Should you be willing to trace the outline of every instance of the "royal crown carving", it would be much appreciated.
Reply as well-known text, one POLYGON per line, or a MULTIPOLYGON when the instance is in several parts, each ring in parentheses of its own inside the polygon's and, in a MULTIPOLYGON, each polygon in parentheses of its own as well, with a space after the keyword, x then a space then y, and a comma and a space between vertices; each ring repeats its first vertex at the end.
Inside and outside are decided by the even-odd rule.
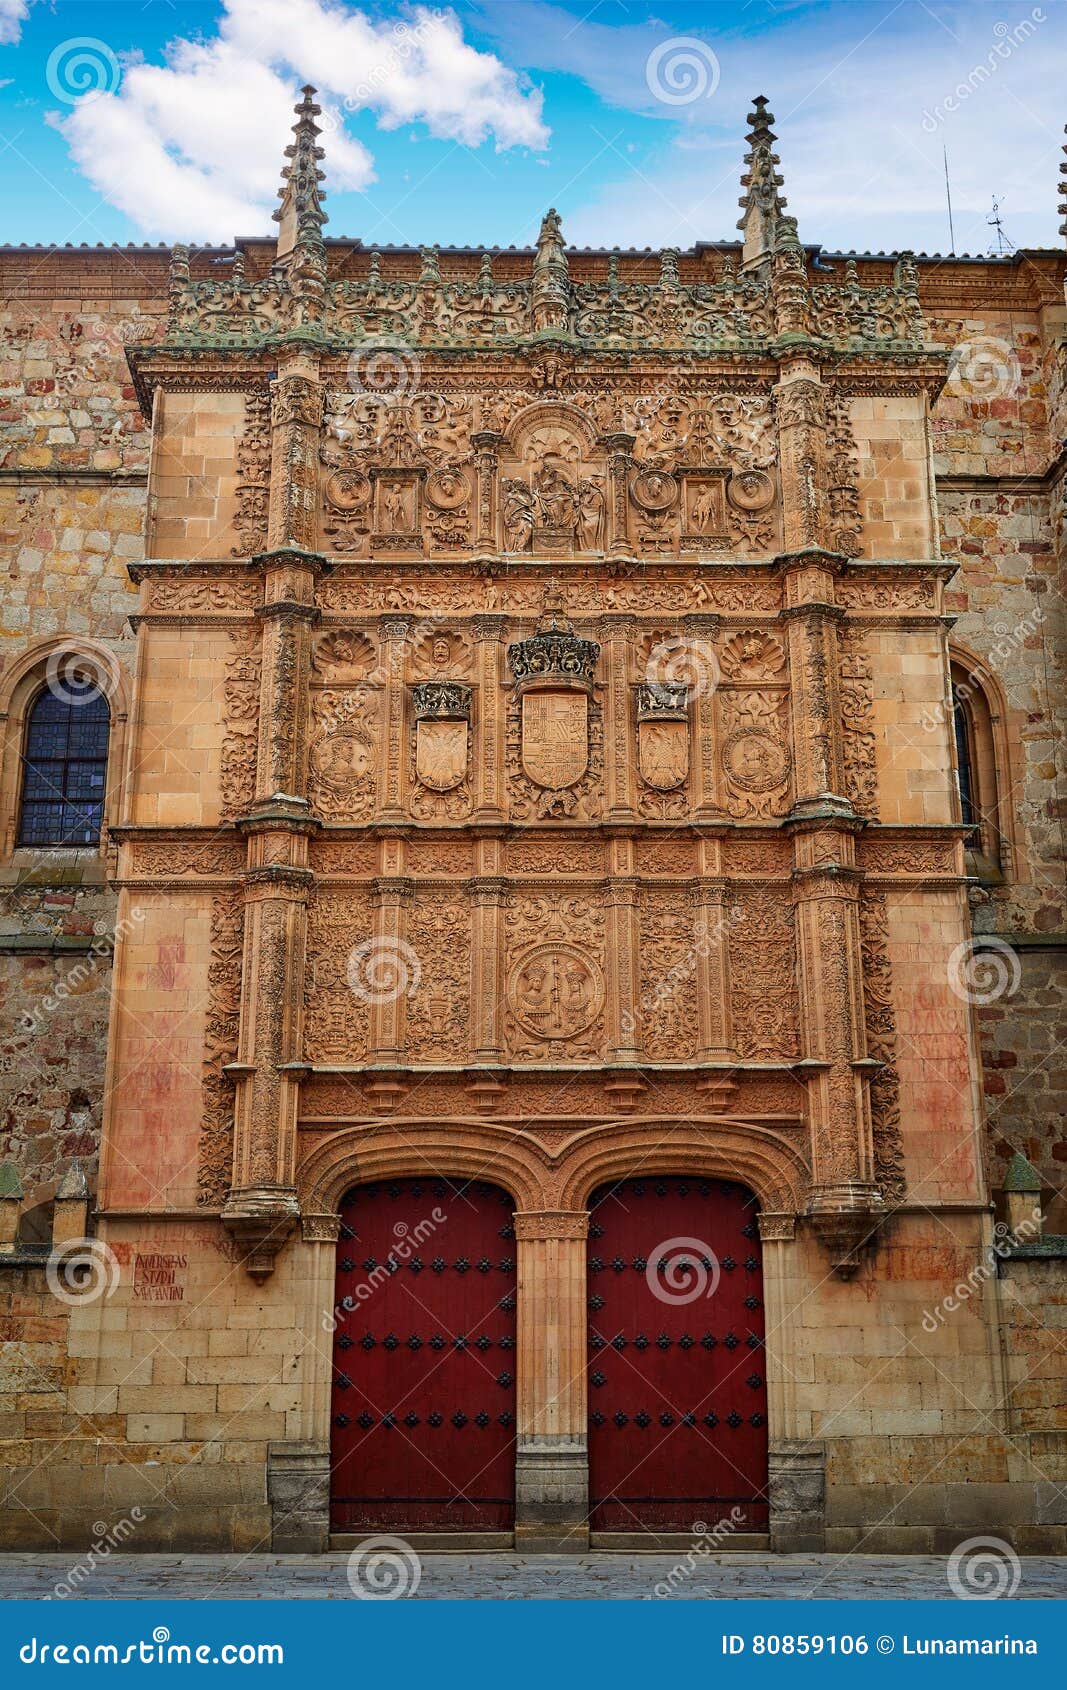
POLYGON ((536 632, 528 638, 513 642, 507 646, 507 658, 516 684, 521 688, 538 684, 549 686, 554 684, 592 686, 601 648, 598 642, 579 637, 569 625, 562 609, 562 598, 557 588, 550 593, 536 632))

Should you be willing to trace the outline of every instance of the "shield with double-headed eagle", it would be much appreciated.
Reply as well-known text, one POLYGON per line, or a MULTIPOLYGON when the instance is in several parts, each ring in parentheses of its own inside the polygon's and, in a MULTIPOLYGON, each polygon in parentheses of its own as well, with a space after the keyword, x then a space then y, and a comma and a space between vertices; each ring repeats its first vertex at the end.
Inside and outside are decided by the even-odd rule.
POLYGON ((526 693, 522 700, 522 765, 527 776, 543 789, 560 790, 570 787, 582 778, 588 765, 588 699, 584 691, 537 689, 526 693))
POLYGON ((659 791, 670 791, 682 785, 687 778, 689 767, 689 735, 688 722, 684 719, 642 720, 638 726, 638 760, 640 773, 646 784, 659 791))
POLYGON ((419 780, 434 791, 443 792, 450 791, 462 782, 467 772, 468 752, 468 725, 466 720, 446 719, 419 720, 416 726, 416 770, 419 780))

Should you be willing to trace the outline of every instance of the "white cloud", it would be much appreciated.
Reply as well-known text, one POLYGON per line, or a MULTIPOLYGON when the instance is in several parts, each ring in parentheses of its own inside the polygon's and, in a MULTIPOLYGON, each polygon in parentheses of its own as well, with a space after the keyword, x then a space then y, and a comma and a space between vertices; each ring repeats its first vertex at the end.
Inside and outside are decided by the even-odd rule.
POLYGON ((372 109, 383 128, 419 122, 434 136, 477 146, 492 136, 498 148, 546 145, 539 91, 527 89, 501 59, 467 46, 455 15, 415 8, 405 20, 382 24, 334 0, 227 0, 218 37, 204 41, 177 40, 168 46, 165 64, 128 63, 119 90, 78 101, 70 115, 51 114, 50 120, 66 139, 78 167, 107 201, 120 208, 150 237, 218 242, 268 229, 293 114, 294 84, 310 81, 321 90, 330 188, 363 190, 375 177, 370 153, 343 126, 344 112, 372 109))
MULTIPOLYGON (((986 221, 994 191, 1001 197, 1005 226, 1016 245, 1057 244, 1056 190, 1062 131, 1062 66, 1067 34, 1067 8, 1023 2, 1017 10, 960 4, 800 7, 779 4, 755 26, 745 8, 711 8, 697 32, 715 54, 721 71, 713 96, 680 107, 654 99, 645 76, 649 52, 675 34, 670 25, 648 18, 611 27, 606 7, 579 18, 559 6, 512 0, 506 6, 482 5, 481 22, 501 51, 517 63, 578 76, 607 104, 631 115, 631 124, 613 144, 613 178, 572 207, 563 197, 566 236, 579 243, 642 245, 734 238, 746 117, 752 96, 763 91, 776 115, 790 211, 798 216, 802 238, 831 246, 947 248, 942 146, 948 146, 958 249, 984 250, 991 236, 986 221), (637 134, 644 143, 636 172, 625 143, 637 134)), ((602 129, 607 141, 619 131, 608 115, 602 129)))
POLYGON ((0 0, 0 45, 12 44, 18 42, 20 35, 20 25, 28 13, 28 0, 0 0))

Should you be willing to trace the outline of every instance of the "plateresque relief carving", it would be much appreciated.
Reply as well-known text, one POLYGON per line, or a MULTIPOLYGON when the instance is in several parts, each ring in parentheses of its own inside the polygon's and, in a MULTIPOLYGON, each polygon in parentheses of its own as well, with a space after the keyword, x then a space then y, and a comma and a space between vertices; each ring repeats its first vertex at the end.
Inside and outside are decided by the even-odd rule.
POLYGON ((603 1048, 605 987, 603 970, 604 912, 598 903, 587 897, 553 899, 512 893, 507 898, 506 917, 507 948, 505 998, 511 1054, 517 1058, 547 1058, 568 1062, 594 1059, 603 1048))

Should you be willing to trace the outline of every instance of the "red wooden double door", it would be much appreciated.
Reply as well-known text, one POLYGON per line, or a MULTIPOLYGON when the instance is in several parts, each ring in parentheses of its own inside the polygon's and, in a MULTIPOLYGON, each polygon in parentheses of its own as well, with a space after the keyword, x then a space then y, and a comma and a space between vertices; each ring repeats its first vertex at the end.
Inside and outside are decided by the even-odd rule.
MULTIPOLYGON (((342 1203, 337 1272, 332 1409, 332 1526, 340 1532, 375 1528, 501 1531, 513 1525, 516 1403, 516 1262, 511 1198, 492 1184, 413 1179, 354 1188, 342 1203)), ((594 1530, 689 1529, 729 1518, 735 1530, 765 1530, 767 1449, 762 1281, 755 1201, 743 1187, 722 1182, 664 1176, 621 1182, 593 1194, 588 1252, 590 1523, 594 1530)))

